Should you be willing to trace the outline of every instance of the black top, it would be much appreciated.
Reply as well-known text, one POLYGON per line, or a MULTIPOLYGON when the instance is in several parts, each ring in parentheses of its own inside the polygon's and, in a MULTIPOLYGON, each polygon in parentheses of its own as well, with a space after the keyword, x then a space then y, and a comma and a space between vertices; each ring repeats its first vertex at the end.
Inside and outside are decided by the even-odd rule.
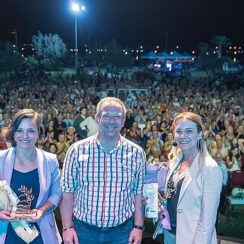
MULTIPOLYGON (((177 218, 177 206, 180 193, 181 187, 185 177, 181 179, 180 179, 177 184, 171 197, 167 199, 167 209, 169 214, 171 226, 171 230, 170 232, 175 235, 176 235, 177 218)), ((172 189, 173 181, 173 175, 175 174, 172 174, 167 184, 171 186, 172 189)))
POLYGON ((26 208, 32 209, 36 207, 36 205, 40 190, 39 180, 38 171, 37 169, 24 173, 18 171, 14 169, 12 175, 11 183, 10 187, 15 193, 19 199, 18 208, 23 208, 28 207, 26 208))
MULTIPOLYGON (((31 171, 24 173, 18 171, 14 169, 12 175, 11 183, 10 186, 12 190, 13 190, 19 199, 19 202, 17 206, 19 208, 29 209, 33 209, 36 208, 37 200, 39 195, 40 189, 38 172, 38 168, 31 171)), ((5 244, 11 244, 16 243, 21 244, 25 244, 25 243, 22 239, 17 236, 11 224, 9 224, 5 241, 5 244)), ((40 234, 30 243, 37 244, 43 244, 42 238, 40 234)), ((38 230, 39 230, 38 226, 39 225, 35 224, 38 230)))

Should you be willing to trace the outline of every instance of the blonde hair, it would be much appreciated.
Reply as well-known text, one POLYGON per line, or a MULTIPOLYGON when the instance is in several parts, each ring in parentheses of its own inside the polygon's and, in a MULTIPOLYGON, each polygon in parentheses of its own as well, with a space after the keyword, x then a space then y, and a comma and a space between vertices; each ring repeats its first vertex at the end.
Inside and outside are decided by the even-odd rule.
MULTIPOLYGON (((198 140, 197 145, 199 151, 200 153, 199 162, 200 171, 203 165, 202 159, 208 154, 204 140, 203 129, 204 128, 203 125, 201 116, 192 112, 184 112, 179 114, 174 118, 171 128, 171 129, 173 132, 174 133, 177 123, 181 120, 189 120, 196 124, 197 129, 198 133, 202 132, 202 135, 200 139, 198 140)), ((181 150, 179 147, 175 146, 173 146, 170 152, 168 158, 169 156, 170 163, 174 163, 176 159, 181 151, 181 150)))

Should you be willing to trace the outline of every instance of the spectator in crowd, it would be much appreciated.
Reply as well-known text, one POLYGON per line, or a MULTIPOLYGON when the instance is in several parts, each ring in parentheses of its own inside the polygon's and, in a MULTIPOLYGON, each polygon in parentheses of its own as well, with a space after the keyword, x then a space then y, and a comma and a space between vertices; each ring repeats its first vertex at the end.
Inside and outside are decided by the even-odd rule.
POLYGON ((66 139, 67 137, 67 143, 69 143, 69 145, 73 144, 74 142, 78 141, 77 134, 74 127, 72 126, 71 126, 67 128, 66 139))
POLYGON ((237 129, 236 130, 236 138, 242 140, 244 140, 244 126, 243 125, 239 125, 237 129))
MULTIPOLYGON (((61 243, 61 239, 55 221, 53 210, 58 205, 61 198, 60 176, 59 175, 58 162, 56 156, 39 149, 35 145, 39 136, 42 132, 41 119, 40 115, 32 109, 24 109, 17 112, 14 116, 10 124, 3 132, 7 140, 12 143, 13 147, 0 152, 0 180, 6 180, 19 199, 17 207, 29 210, 36 216, 33 216, 33 223, 28 223, 33 230, 37 230, 41 233, 34 239, 32 243, 42 243, 47 244, 52 243, 56 244, 61 243), (23 191, 25 196, 23 199, 23 191)), ((24 227, 13 225, 10 220, 14 221, 15 217, 11 215, 10 210, 0 210, 0 243, 26 243, 17 234, 20 228, 24 227)))
POLYGON ((221 153, 219 152, 217 152, 215 156, 215 159, 219 166, 222 172, 222 177, 223 175, 222 182, 222 186, 220 198, 220 202, 219 204, 217 217, 215 227, 216 227, 216 231, 218 231, 218 213, 225 214, 226 208, 226 196, 227 190, 228 176, 228 172, 227 168, 226 163, 223 159, 223 157, 221 153))
POLYGON ((107 242, 116 244, 141 243, 144 220, 144 213, 142 205, 142 185, 144 173, 145 156, 144 151, 140 147, 121 136, 120 131, 124 125, 126 110, 125 106, 121 100, 113 97, 108 97, 101 100, 97 105, 96 120, 98 124, 98 133, 95 135, 72 145, 67 154, 62 177, 63 197, 61 204, 61 212, 63 227, 63 237, 64 243, 77 243, 87 244, 92 242, 98 244, 107 242))
POLYGON ((46 129, 49 125, 49 122, 54 120, 53 115, 52 113, 45 113, 44 117, 43 118, 43 124, 46 129))
POLYGON ((234 130, 232 126, 228 126, 226 134, 227 139, 230 141, 232 141, 235 137, 234 130))
POLYGON ((168 155, 172 149, 173 143, 174 143, 173 136, 172 132, 169 132, 167 135, 166 139, 164 143, 163 150, 163 156, 164 156, 167 161, 168 159, 168 155))
POLYGON ((126 113, 126 116, 124 126, 127 130, 131 128, 134 121, 134 119, 133 114, 131 109, 128 109, 126 113))
POLYGON ((7 143, 5 139, 2 135, 2 129, 0 126, 0 150, 3 150, 8 148, 8 147, 7 143))
POLYGON ((218 153, 222 153, 221 154, 223 158, 227 156, 228 154, 229 149, 228 148, 225 144, 225 141, 223 141, 221 136, 218 133, 217 135, 216 133, 215 138, 212 142, 210 150, 210 154, 213 156, 214 156, 218 153))
POLYGON ((48 151, 53 154, 57 155, 58 149, 57 145, 54 143, 50 143, 49 146, 48 151))
POLYGON ((54 131, 49 131, 48 133, 47 131, 47 135, 43 140, 43 144, 47 147, 45 148, 49 148, 49 145, 53 143, 56 143, 57 141, 54 137, 54 131))
POLYGON ((0 121, 0 126, 8 125, 10 122, 10 116, 8 112, 7 112, 5 113, 4 113, 1 120, 0 121))
POLYGON ((79 116, 75 119, 74 123, 74 127, 77 133, 78 138, 79 140, 84 139, 87 137, 87 132, 86 130, 82 130, 80 126, 81 122, 82 122, 86 119, 87 115, 87 109, 86 107, 82 107, 80 110, 80 112, 79 116))
POLYGON ((138 126, 138 122, 134 121, 131 128, 127 131, 126 138, 127 138, 131 141, 141 146, 142 141, 141 134, 141 130, 138 126))
POLYGON ((59 168, 61 169, 63 168, 63 164, 64 162, 65 156, 70 146, 70 145, 66 140, 66 136, 64 134, 60 133, 58 137, 58 141, 56 143, 57 149, 58 147, 57 156, 59 164, 59 168))
POLYGON ((158 141, 159 140, 162 140, 162 137, 160 132, 159 131, 157 126, 156 125, 152 125, 151 129, 146 135, 147 138, 152 139, 153 139, 153 136, 157 136, 158 141))
POLYGON ((60 134, 64 134, 66 131, 66 124, 63 120, 63 116, 62 113, 60 113, 57 115, 58 116, 54 118, 54 135, 55 139, 59 139, 58 138, 60 134))
POLYGON ((161 138, 164 142, 167 136, 168 132, 167 124, 165 120, 163 120, 160 125, 159 130, 159 131, 161 134, 161 138))
POLYGON ((74 118, 73 113, 67 112, 66 113, 64 117, 63 121, 66 125, 66 128, 73 126, 74 126, 74 118))
POLYGON ((85 120, 80 123, 80 126, 81 130, 85 130, 87 133, 87 137, 89 137, 95 134, 96 134, 97 130, 98 130, 98 126, 96 121, 95 118, 96 111, 93 108, 90 112, 90 116, 85 119, 85 120))
POLYGON ((53 132, 54 134, 54 120, 50 120, 48 123, 48 126, 46 127, 45 128, 46 135, 48 132, 53 132))
POLYGON ((230 173, 234 171, 240 170, 241 166, 240 158, 240 154, 238 152, 238 147, 236 146, 232 146, 227 157, 226 158, 226 162, 228 169, 228 170, 230 173))
POLYGON ((148 116, 147 118, 147 114, 146 116, 145 113, 144 108, 140 107, 139 112, 139 113, 135 118, 134 120, 138 123, 142 124, 146 124, 148 116))
POLYGON ((161 114, 157 114, 155 118, 155 124, 154 125, 159 129, 160 129, 162 120, 162 118, 161 114))
POLYGON ((146 126, 143 128, 142 133, 142 134, 145 139, 149 139, 150 132, 152 131, 152 121, 151 120, 147 120, 146 126))
POLYGON ((158 135, 158 131, 156 125, 152 132, 152 138, 147 141, 147 145, 146 152, 147 160, 149 163, 153 163, 160 162, 158 161, 161 155, 163 155, 163 151, 164 145, 163 141, 159 139, 158 135))

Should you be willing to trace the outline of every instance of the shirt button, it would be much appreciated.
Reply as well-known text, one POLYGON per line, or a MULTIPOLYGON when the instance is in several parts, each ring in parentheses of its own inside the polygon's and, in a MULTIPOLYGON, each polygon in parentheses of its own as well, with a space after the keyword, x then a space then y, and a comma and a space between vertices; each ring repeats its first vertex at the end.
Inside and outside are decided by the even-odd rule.
POLYGON ((178 209, 178 213, 182 213, 184 211, 182 209, 178 209))

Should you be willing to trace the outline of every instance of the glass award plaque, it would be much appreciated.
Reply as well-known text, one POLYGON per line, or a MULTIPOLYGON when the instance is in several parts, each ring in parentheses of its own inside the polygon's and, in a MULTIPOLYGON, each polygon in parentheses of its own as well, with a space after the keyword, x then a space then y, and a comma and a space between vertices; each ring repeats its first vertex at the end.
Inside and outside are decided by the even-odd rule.
POLYGON ((30 222, 34 220, 36 216, 36 212, 32 210, 31 209, 31 204, 34 199, 34 198, 31 187, 29 190, 25 185, 21 185, 21 186, 18 190, 21 194, 18 195, 18 199, 16 208, 12 210, 11 215, 13 218, 14 216, 14 221, 28 221, 30 222))
POLYGON ((14 221, 30 221, 30 222, 34 220, 36 216, 36 212, 34 212, 29 209, 18 209, 16 210, 11 212, 11 216, 15 217, 14 218, 14 221))

